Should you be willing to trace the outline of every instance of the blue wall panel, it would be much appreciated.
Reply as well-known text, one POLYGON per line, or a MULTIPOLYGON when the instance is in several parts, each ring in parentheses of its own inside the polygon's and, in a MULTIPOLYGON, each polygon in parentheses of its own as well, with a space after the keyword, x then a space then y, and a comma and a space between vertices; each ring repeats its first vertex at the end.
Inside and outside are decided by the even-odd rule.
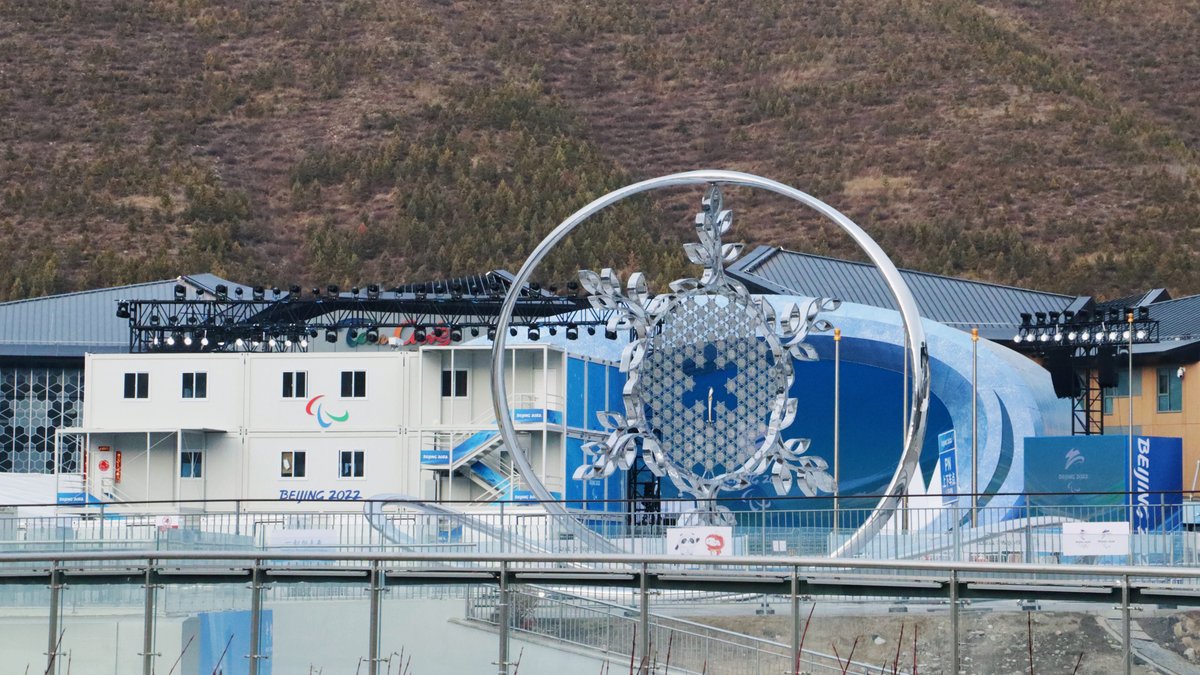
POLYGON ((596 412, 608 409, 606 385, 606 372, 609 368, 601 363, 587 362, 587 397, 586 428, 599 431, 603 429, 596 416, 596 412))
POLYGON ((565 497, 568 508, 583 508, 583 500, 585 493, 584 482, 575 480, 571 477, 575 469, 584 462, 584 454, 582 448, 584 443, 583 439, 569 435, 566 439, 566 464, 567 478, 565 488, 565 497))
POLYGON ((567 363, 566 404, 567 414, 567 425, 572 427, 583 428, 585 424, 585 362, 579 358, 569 357, 567 363))
POLYGON ((622 395, 626 377, 617 366, 612 366, 608 368, 608 410, 613 411, 624 412, 624 405, 622 395))

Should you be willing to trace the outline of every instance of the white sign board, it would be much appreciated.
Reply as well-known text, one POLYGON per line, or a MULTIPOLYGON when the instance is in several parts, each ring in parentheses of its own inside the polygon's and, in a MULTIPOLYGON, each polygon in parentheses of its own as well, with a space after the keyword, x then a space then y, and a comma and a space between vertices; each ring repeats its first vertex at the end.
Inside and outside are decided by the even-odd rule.
POLYGON ((733 556, 733 542, 732 527, 724 526, 698 526, 696 527, 671 527, 667 528, 666 550, 668 554, 708 556, 733 556))
POLYGON ((1130 524, 1125 521, 1114 521, 1110 522, 1086 522, 1062 523, 1062 554, 1072 556, 1115 556, 1128 555, 1130 551, 1130 524))
POLYGON ((267 531, 265 535, 265 543, 268 548, 285 548, 298 549, 337 547, 339 543, 339 532, 335 529, 297 529, 277 529, 267 531))
POLYGON ((179 529, 180 525, 180 520, 178 516, 170 515, 161 515, 156 517, 156 521, 157 529, 161 532, 174 529, 179 529))

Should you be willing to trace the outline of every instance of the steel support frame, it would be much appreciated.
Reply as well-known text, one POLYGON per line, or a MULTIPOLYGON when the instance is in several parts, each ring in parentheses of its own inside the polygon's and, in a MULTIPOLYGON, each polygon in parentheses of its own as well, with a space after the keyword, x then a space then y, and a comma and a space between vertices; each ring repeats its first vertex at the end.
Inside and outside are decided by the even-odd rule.
MULTIPOLYGON (((510 584, 515 581, 554 583, 546 575, 565 574, 572 584, 631 587, 636 582, 640 598, 639 653, 644 664, 652 658, 649 596, 658 588, 702 588, 790 594, 792 617, 792 646, 798 655, 801 644, 800 599, 814 594, 944 598, 949 601, 952 667, 961 667, 960 605, 967 598, 992 599, 1034 598, 1117 602, 1121 614, 1124 672, 1131 673, 1134 657, 1131 638, 1133 604, 1167 597, 1174 604, 1200 606, 1200 569, 1000 563, 957 563, 745 556, 716 559, 618 554, 591 555, 356 553, 352 556, 360 566, 345 567, 330 575, 328 565, 320 565, 321 577, 312 577, 313 567, 296 567, 304 562, 348 561, 346 554, 290 552, 281 568, 265 566, 272 559, 240 552, 146 551, 134 552, 0 554, 7 583, 49 583, 46 673, 58 673, 62 651, 61 592, 68 577, 75 583, 112 583, 112 569, 97 564, 64 566, 72 562, 122 562, 121 569, 127 569, 129 560, 139 563, 145 589, 143 651, 143 672, 153 672, 155 606, 164 568, 169 561, 247 560, 251 606, 249 673, 257 673, 264 655, 261 651, 262 596, 268 571, 276 578, 341 583, 367 580, 371 598, 370 672, 378 673, 380 599, 389 583, 426 584, 455 583, 477 584, 486 577, 499 582, 498 675, 510 675, 510 584), (427 574, 418 563, 479 564, 483 569, 454 567, 427 574), (845 584, 847 567, 855 567, 867 574, 845 584), (581 566, 588 563, 601 565, 590 580, 581 566), (393 571, 389 582, 386 563, 411 563, 393 571), (910 578, 878 574, 887 571, 916 575, 910 578), (1064 580, 1073 579, 1078 586, 1064 586, 1064 580), (1060 580, 1056 582, 1044 579, 1048 574, 1060 580), (1109 579, 1098 583, 1097 574, 1109 579), (19 563, 36 563, 26 569, 19 563)), ((227 570, 198 568, 191 574, 172 573, 175 583, 224 583, 230 579, 227 570)))

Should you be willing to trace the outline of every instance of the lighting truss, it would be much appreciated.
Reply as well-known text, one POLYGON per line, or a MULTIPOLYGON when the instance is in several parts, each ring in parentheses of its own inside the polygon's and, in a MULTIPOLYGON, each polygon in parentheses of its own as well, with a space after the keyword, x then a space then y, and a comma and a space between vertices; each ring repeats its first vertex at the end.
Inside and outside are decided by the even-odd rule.
POLYGON ((1064 312, 1034 312, 1021 314, 1021 324, 1013 340, 1014 347, 1038 358, 1051 373, 1066 372, 1071 379, 1070 396, 1072 400, 1072 435, 1096 435, 1104 433, 1103 402, 1106 374, 1114 375, 1119 368, 1118 357, 1127 358, 1134 345, 1159 343, 1159 322, 1150 318, 1149 308, 1104 308, 1083 297, 1064 312))
MULTIPOLYGON (((128 319, 130 352, 308 351, 311 342, 332 334, 335 342, 343 331, 371 332, 389 338, 398 329, 423 332, 449 338, 493 334, 503 295, 469 295, 448 291, 441 293, 391 291, 371 294, 345 293, 301 299, 287 293, 276 299, 230 297, 226 294, 195 299, 155 300, 131 300, 118 303, 117 317, 128 319)), ((564 326, 568 335, 577 336, 580 327, 604 326, 607 316, 591 307, 585 297, 561 296, 528 288, 515 309, 512 325, 526 330, 564 326)))

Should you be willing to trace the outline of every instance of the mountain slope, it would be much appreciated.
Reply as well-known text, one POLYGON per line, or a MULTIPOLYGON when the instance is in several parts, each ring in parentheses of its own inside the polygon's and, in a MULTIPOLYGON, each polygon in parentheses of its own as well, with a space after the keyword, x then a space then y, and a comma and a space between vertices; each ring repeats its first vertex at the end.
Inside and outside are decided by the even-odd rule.
MULTIPOLYGON (((794 184, 844 211, 875 236, 901 266, 1060 291, 1114 295, 1155 284, 1188 294, 1200 290, 1196 232, 1200 224, 1197 106, 1200 101, 1200 9, 1186 0, 1059 3, 1022 0, 731 2, 311 2, 63 0, 9 2, 0 8, 0 271, 0 297, 15 297, 208 270, 260 283, 403 281, 516 266, 550 228, 596 195, 632 180, 700 167, 743 169, 794 184)), ((631 203, 575 234, 540 277, 561 285, 580 265, 654 269, 660 281, 686 272, 679 249, 700 194, 685 190, 631 203)), ((770 196, 732 191, 740 240, 852 256, 845 237, 770 196)))

